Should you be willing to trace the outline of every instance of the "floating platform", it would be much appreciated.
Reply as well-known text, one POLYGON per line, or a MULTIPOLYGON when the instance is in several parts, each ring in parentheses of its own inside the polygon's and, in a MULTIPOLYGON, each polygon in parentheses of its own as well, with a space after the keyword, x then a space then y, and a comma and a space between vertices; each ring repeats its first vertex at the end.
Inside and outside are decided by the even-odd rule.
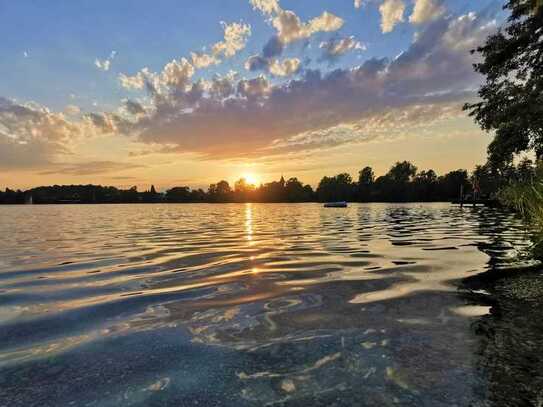
POLYGON ((326 208, 345 208, 348 206, 347 203, 348 202, 342 201, 338 202, 329 202, 324 204, 323 206, 326 208))

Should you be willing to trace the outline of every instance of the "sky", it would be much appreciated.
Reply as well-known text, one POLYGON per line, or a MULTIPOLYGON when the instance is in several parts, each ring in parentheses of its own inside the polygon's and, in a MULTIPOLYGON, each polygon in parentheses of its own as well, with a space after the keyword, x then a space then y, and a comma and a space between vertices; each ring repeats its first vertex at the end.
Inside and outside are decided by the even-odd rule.
POLYGON ((484 163, 491 135, 483 133, 461 109, 464 102, 476 100, 476 92, 483 79, 472 70, 478 56, 469 53, 505 21, 501 0, 157 0, 151 3, 141 0, 49 0, 0 0, 0 38, 8 39, 0 47, 0 187, 23 188, 54 184, 97 184, 146 189, 152 184, 161 191, 180 184, 202 189, 223 178, 232 183, 243 175, 262 183, 295 176, 315 186, 322 176, 348 172, 355 176, 362 167, 370 165, 377 174, 384 174, 395 161, 410 160, 421 170, 431 168, 440 173, 484 163))

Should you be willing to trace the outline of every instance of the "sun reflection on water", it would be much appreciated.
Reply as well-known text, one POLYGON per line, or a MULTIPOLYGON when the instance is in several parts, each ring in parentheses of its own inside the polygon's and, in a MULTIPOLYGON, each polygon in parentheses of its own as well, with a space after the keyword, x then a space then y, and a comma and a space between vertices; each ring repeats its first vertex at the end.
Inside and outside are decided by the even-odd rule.
MULTIPOLYGON (((490 210, 465 211, 445 205, 353 205, 341 211, 324 209, 318 204, 245 204, 222 205, 90 206, 0 208, 11 212, 0 221, 0 236, 9 236, 0 247, 0 299, 11 307, 0 315, 0 368, 11 368, 7 387, 13 394, 32 395, 25 387, 34 375, 52 397, 60 393, 54 388, 85 382, 88 400, 75 403, 102 405, 88 390, 99 386, 120 400, 130 396, 125 383, 141 383, 165 399, 147 400, 149 405, 187 405, 185 395, 198 398, 199 405, 215 405, 217 400, 232 400, 232 405, 301 404, 318 396, 326 406, 344 397, 353 397, 351 405, 445 405, 440 398, 444 393, 458 405, 465 405, 482 380, 473 365, 474 332, 470 327, 475 317, 491 315, 488 305, 468 301, 458 290, 458 280, 514 261, 516 254, 529 246, 523 226, 516 217, 490 210)), ((68 405, 71 400, 55 400, 49 405, 68 405)), ((471 293, 483 298, 490 295, 481 290, 471 293)))
POLYGON ((253 210, 252 203, 246 203, 245 206, 245 223, 246 239, 249 243, 249 247, 250 246, 254 245, 253 238, 253 210))

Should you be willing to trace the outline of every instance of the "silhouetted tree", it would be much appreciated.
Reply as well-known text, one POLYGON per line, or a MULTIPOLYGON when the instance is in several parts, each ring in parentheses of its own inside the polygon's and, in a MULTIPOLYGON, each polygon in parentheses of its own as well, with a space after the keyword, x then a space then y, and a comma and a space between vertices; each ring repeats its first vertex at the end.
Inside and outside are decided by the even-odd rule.
POLYGON ((352 183, 352 179, 350 175, 346 173, 342 173, 332 177, 324 177, 320 182, 316 192, 319 201, 323 202, 330 201, 348 201, 352 199, 355 185, 352 183))
POLYGON ((246 182, 245 178, 241 178, 235 182, 234 191, 234 198, 236 202, 251 202, 255 200, 254 192, 255 190, 255 186, 246 182))
POLYGON ((310 185, 305 185, 295 177, 273 181, 257 187, 249 184, 243 178, 237 181, 233 191, 227 181, 222 180, 216 184, 211 184, 207 192, 200 189, 191 190, 188 186, 179 186, 168 189, 164 195, 157 192, 153 185, 148 191, 139 193, 136 186, 126 190, 96 185, 71 185, 39 187, 24 191, 14 191, 8 188, 4 192, 0 191, 0 204, 23 204, 31 195, 35 204, 52 203, 135 203, 176 202, 180 203, 199 202, 273 202, 346 201, 357 201, 370 202, 447 201, 458 198, 462 186, 466 195, 472 192, 472 184, 478 185, 483 196, 491 197, 502 187, 512 181, 531 180, 535 175, 537 166, 529 159, 524 159, 516 166, 509 164, 498 169, 490 164, 476 167, 470 178, 466 170, 459 169, 438 177, 432 169, 417 172, 417 167, 407 161, 395 163, 386 174, 374 180, 373 170, 369 167, 363 168, 358 175, 358 182, 354 183, 350 175, 345 172, 332 177, 325 176, 321 180, 315 193, 310 185))
POLYGON ((24 192, 17 190, 17 191, 6 188, 5 192, 0 192, 0 203, 5 204, 20 204, 24 203, 24 192))
POLYGON ((142 195, 142 201, 146 203, 153 203, 161 201, 162 196, 160 195, 162 194, 157 193, 155 188, 152 184, 151 187, 149 191, 145 191, 142 195))
POLYGON ((418 172, 413 179, 413 184, 411 190, 411 199, 415 201, 434 201, 439 199, 437 194, 438 184, 438 178, 435 172, 432 169, 425 171, 418 172))
POLYGON ((286 185, 282 176, 283 182, 279 181, 274 181, 260 186, 258 192, 260 200, 266 202, 283 202, 287 200, 286 193, 286 185))
POLYGON ((286 199, 289 202, 305 202, 309 201, 313 199, 313 192, 310 186, 308 190, 298 179, 294 177, 289 179, 288 180, 285 185, 285 189, 286 199))
POLYGON ((407 161, 395 163, 390 169, 387 174, 376 179, 375 184, 376 196, 377 200, 396 202, 410 201, 410 182, 414 177, 416 175, 417 169, 414 165, 407 161))
POLYGON ((120 201, 122 202, 129 203, 133 203, 141 201, 141 198, 136 186, 132 186, 129 190, 121 191, 120 196, 121 194, 121 198, 120 201))
POLYGON ((471 184, 469 180, 467 171, 459 169, 448 173, 443 176, 439 177, 439 193, 440 197, 444 200, 449 200, 457 198, 460 196, 460 190, 462 186, 464 194, 468 194, 471 190, 471 184))
POLYGON ((506 184, 507 180, 503 179, 501 175, 496 168, 488 163, 484 165, 478 165, 473 172, 471 178, 471 184, 480 186, 479 187, 481 195, 485 195, 491 196, 495 194, 500 188, 502 186, 506 184))
POLYGON ((228 202, 232 199, 231 194, 232 196, 232 191, 230 186, 227 181, 223 180, 216 184, 211 184, 208 190, 208 198, 210 202, 228 202))
POLYGON ((199 188, 200 189, 190 191, 190 202, 206 202, 207 200, 206 192, 203 189, 199 188))
POLYGON ((499 167, 505 163, 512 163, 514 154, 533 149, 538 159, 543 158, 543 42, 542 38, 543 20, 543 8, 541 0, 509 0, 504 7, 510 12, 507 26, 488 38, 485 44, 474 51, 482 56, 483 62, 474 65, 476 71, 486 76, 486 82, 479 90, 480 102, 469 104, 464 106, 481 126, 485 130, 494 131, 494 138, 488 148, 490 164, 499 167))
POLYGON ((166 195, 165 197, 167 202, 190 202, 192 197, 191 198, 191 193, 190 188, 185 186, 186 187, 175 187, 166 191, 166 195))
POLYGON ((358 186, 358 199, 363 202, 369 201, 371 199, 373 187, 375 179, 374 173, 371 167, 365 167, 359 171, 358 186))
POLYGON ((402 162, 398 162, 391 167, 387 175, 392 181, 398 184, 404 184, 410 181, 415 176, 418 168, 411 163, 407 161, 402 162))

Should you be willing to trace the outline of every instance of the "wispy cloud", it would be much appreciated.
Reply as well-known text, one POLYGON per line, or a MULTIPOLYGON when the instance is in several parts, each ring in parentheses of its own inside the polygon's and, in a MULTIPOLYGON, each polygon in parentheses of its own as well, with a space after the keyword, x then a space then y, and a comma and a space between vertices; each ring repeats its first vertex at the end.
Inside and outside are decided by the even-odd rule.
POLYGON ((323 51, 323 59, 333 60, 346 53, 353 50, 366 50, 366 46, 352 36, 342 38, 338 37, 330 39, 331 40, 321 42, 319 46, 323 51))
POLYGON ((116 51, 112 51, 109 56, 108 58, 101 60, 97 58, 94 63, 97 68, 103 71, 109 71, 111 64, 115 57, 117 53, 116 51))
POLYGON ((61 174, 74 175, 80 175, 80 176, 101 174, 141 168, 145 168, 145 165, 108 161, 90 161, 92 162, 87 162, 68 164, 52 164, 48 170, 40 172, 41 175, 61 174))

